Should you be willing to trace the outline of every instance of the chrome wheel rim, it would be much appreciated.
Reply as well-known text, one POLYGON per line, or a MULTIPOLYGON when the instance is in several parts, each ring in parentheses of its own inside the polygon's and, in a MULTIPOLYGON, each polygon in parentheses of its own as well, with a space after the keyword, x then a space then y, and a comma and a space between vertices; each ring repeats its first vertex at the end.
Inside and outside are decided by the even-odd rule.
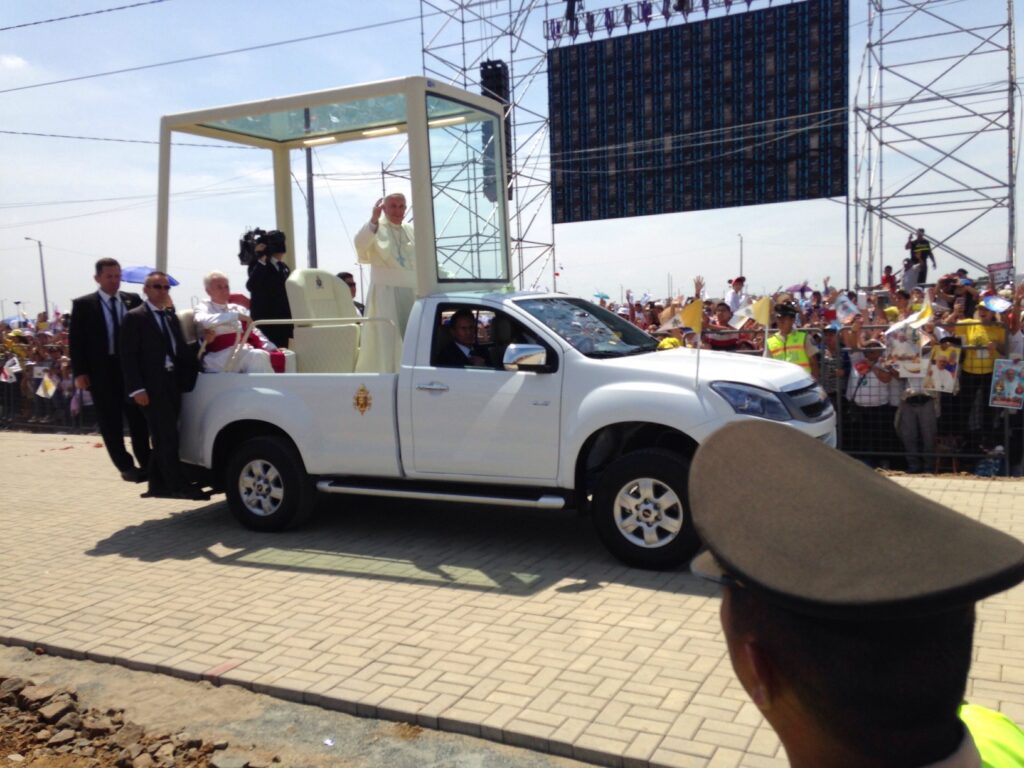
POLYGON ((633 545, 645 549, 654 549, 666 546, 677 538, 683 527, 685 512, 680 498, 670 486, 656 479, 644 477, 632 480, 622 486, 615 498, 613 514, 617 529, 622 536, 633 545))
POLYGON ((279 472, 273 464, 263 459, 254 459, 244 466, 239 476, 238 485, 241 500, 247 511, 258 517, 267 517, 278 511, 283 501, 284 495, 283 481, 279 472))

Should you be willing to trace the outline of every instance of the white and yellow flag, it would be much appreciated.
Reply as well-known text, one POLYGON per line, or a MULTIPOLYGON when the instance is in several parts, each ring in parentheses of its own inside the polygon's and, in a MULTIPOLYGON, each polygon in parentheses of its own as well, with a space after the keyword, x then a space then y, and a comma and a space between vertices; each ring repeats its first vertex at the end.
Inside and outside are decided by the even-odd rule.
POLYGON ((52 398, 58 386, 48 374, 44 374, 39 386, 36 391, 36 395, 49 399, 52 398))

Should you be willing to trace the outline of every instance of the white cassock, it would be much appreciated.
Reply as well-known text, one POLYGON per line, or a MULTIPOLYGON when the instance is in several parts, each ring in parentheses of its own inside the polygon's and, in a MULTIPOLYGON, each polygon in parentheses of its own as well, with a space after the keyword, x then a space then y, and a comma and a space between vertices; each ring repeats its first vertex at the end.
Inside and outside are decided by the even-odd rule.
MULTIPOLYGON (((244 308, 236 304, 218 304, 209 299, 199 303, 194 310, 194 320, 201 331, 213 328, 218 333, 213 341, 208 343, 203 358, 205 372, 222 372, 230 361, 236 337, 242 325, 240 315, 249 315, 244 308)), ((249 337, 251 342, 238 350, 238 364, 234 367, 235 371, 243 373, 273 373, 269 352, 278 349, 257 328, 253 328, 249 337)))
POLYGON ((385 318, 394 323, 394 328, 380 322, 369 322, 362 325, 359 356, 356 367, 356 372, 397 372, 401 361, 403 335, 415 298, 416 277, 413 226, 405 223, 396 226, 382 217, 375 231, 369 222, 363 226, 354 238, 359 263, 371 265, 369 292, 365 314, 367 318, 385 318))

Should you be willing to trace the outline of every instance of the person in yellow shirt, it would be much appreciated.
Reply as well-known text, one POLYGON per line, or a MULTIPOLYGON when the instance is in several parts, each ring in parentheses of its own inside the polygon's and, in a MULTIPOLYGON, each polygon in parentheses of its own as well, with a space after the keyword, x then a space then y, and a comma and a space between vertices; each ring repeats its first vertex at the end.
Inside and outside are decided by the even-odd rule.
POLYGON ((964 349, 961 367, 960 390, 958 397, 960 432, 971 435, 969 449, 976 452, 981 442, 991 448, 999 439, 993 426, 993 413, 988 404, 995 360, 1006 355, 1007 330, 998 320, 998 315, 982 303, 978 305, 974 318, 956 322, 954 333, 961 339, 964 349), (979 414, 980 429, 975 431, 970 430, 973 412, 979 414))

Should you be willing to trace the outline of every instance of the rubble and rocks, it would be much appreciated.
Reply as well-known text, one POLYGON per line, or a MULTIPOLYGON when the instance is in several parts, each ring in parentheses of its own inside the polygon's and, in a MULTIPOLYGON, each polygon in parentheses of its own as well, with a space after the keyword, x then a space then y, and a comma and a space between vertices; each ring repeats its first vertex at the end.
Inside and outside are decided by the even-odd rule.
POLYGON ((229 745, 224 741, 207 742, 184 731, 175 733, 148 733, 141 725, 125 720, 123 709, 98 710, 94 708, 82 708, 75 689, 37 684, 31 680, 0 675, 0 768, 11 766, 71 768, 250 768, 251 764, 243 753, 225 752, 229 745))

